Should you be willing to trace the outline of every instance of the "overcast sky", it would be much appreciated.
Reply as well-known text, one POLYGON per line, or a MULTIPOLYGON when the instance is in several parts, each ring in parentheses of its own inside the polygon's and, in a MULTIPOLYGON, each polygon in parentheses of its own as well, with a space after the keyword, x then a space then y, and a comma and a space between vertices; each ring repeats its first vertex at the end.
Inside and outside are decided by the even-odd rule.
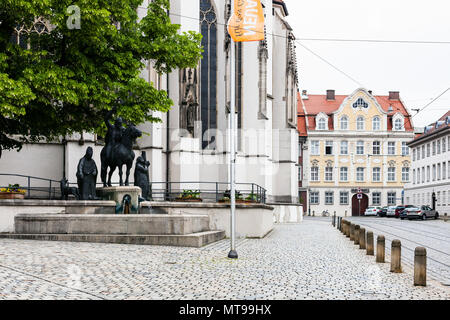
MULTIPOLYGON (((378 0, 374 1, 350 0, 285 0, 289 13, 288 21, 293 28, 297 38, 366 39, 393 40, 450 41, 450 0, 378 0)), ((371 90, 377 95, 387 95, 389 91, 400 91, 401 98, 409 109, 423 107, 439 95, 450 86, 450 44, 420 44, 305 41, 301 43, 363 85, 366 89, 371 90)), ((324 94, 326 89, 335 89, 337 94, 348 94, 361 86, 322 61, 297 43, 300 88, 312 94, 324 94)), ((413 118, 414 126, 421 127, 435 121, 450 109, 450 91, 413 118)))

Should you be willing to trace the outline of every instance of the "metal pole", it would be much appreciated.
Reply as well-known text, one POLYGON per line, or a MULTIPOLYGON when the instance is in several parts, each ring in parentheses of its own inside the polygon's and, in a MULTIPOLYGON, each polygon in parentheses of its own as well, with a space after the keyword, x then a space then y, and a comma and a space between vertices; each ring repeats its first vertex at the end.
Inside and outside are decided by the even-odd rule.
MULTIPOLYGON (((236 162, 235 153, 235 123, 234 125, 235 117, 235 42, 231 37, 230 54, 230 121, 230 128, 229 132, 230 138, 230 178, 231 190, 230 223, 231 247, 227 258, 237 259, 238 255, 235 246, 235 160, 236 162)), ((234 0, 231 0, 231 17, 234 13, 234 0)))

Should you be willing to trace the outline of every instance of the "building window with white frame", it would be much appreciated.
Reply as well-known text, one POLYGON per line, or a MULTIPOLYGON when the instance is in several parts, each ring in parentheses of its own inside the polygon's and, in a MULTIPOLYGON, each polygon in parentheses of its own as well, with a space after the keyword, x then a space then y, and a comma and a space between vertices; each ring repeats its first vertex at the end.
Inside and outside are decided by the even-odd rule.
POLYGON ((388 192, 387 195, 387 201, 388 205, 392 205, 391 206, 396 204, 396 192, 388 192))
POLYGON ((407 142, 402 142, 402 156, 408 156, 409 154, 409 147, 407 146, 407 142))
POLYGON ((343 155, 348 155, 348 141, 341 141, 340 148, 340 154, 343 155))
POLYGON ((356 152, 357 155, 364 155, 364 141, 357 141, 356 152))
POLYGON ((302 181, 303 180, 302 177, 302 166, 299 166, 298 169, 298 181, 302 181))
POLYGON ((422 159, 425 159, 425 148, 424 144, 421 148, 422 152, 422 159))
POLYGON ((388 155, 395 155, 395 153, 396 143, 394 142, 388 142, 388 155))
POLYGON ((399 118, 397 118, 394 122, 394 128, 396 131, 400 131, 403 130, 403 120, 399 118))
POLYGON ((356 171, 356 181, 360 182, 364 182, 364 169, 366 168, 362 167, 358 167, 356 171))
POLYGON ((432 154, 433 156, 436 155, 436 143, 434 140, 432 143, 432 154))
POLYGON ((348 130, 348 117, 346 116, 342 116, 340 120, 340 129, 343 130, 348 130))
POLYGON ((441 142, 439 138, 437 141, 437 154, 440 154, 441 152, 441 142))
POLYGON ((441 165, 439 162, 437 165, 437 179, 438 181, 441 180, 441 165))
POLYGON ((393 182, 397 179, 395 179, 396 172, 396 168, 394 167, 389 167, 388 170, 388 180, 389 182, 393 182))
POLYGON ((330 191, 326 191, 328 192, 325 192, 325 204, 328 205, 333 205, 334 201, 334 192, 330 191))
POLYGON ((372 121, 372 129, 373 131, 377 131, 381 130, 381 124, 380 117, 376 116, 375 116, 372 121))
POLYGON ((425 167, 422 167, 422 183, 425 183, 425 167))
POLYGON ((413 150, 413 159, 411 160, 416 161, 416 156, 417 150, 415 147, 413 150))
POLYGON ((358 117, 357 118, 357 122, 356 120, 357 126, 357 130, 360 131, 364 131, 365 129, 365 121, 364 117, 360 116, 358 117))
POLYGON ((372 181, 375 182, 381 182, 381 168, 379 167, 375 167, 373 168, 372 169, 372 181))
POLYGON ((349 203, 349 192, 343 191, 341 191, 340 194, 340 205, 348 205, 349 203))
POLYGON ((317 131, 318 130, 327 130, 327 120, 324 118, 320 118, 318 121, 317 131))
POLYGON ((427 182, 430 182, 430 166, 427 166, 427 182))
POLYGON ((432 181, 436 181, 436 165, 433 165, 432 168, 432 181))
POLYGON ((447 176, 446 162, 443 162, 442 165, 442 179, 445 180, 446 180, 447 176))
POLYGON ((341 181, 345 182, 348 181, 348 167, 341 167, 340 170, 340 181, 341 181))
POLYGON ((325 155, 333 155, 333 141, 326 141, 325 148, 325 155))
POLYGON ((316 140, 312 140, 314 141, 311 141, 311 155, 320 155, 320 142, 316 140))
POLYGON ((374 141, 373 143, 373 147, 372 154, 375 155, 381 155, 381 145, 380 141, 374 141))
POLYGON ((310 204, 314 204, 315 205, 319 204, 319 192, 310 192, 310 204))
POLYGON ((413 184, 416 184, 416 171, 417 170, 413 169, 413 184))
POLYGON ((379 192, 373 192, 372 195, 372 203, 374 206, 378 206, 381 205, 381 193, 379 192))
POLYGON ((311 181, 319 181, 319 167, 315 166, 311 167, 311 181))
MULTIPOLYGON (((421 170, 419 167, 417 170, 417 180, 419 185, 421 181, 421 174, 420 176, 421 170)), ((423 179, 422 182, 423 184, 423 179)), ((423 171, 422 172, 423 174, 423 171)))
POLYGON ((431 146, 429 142, 426 146, 426 156, 429 157, 430 157, 431 153, 430 155, 431 150, 431 146))
POLYGON ((403 167, 402 170, 402 182, 409 182, 409 178, 410 168, 408 167, 403 167))
POLYGON ((333 167, 331 167, 327 166, 326 168, 325 166, 325 181, 333 181, 333 167))

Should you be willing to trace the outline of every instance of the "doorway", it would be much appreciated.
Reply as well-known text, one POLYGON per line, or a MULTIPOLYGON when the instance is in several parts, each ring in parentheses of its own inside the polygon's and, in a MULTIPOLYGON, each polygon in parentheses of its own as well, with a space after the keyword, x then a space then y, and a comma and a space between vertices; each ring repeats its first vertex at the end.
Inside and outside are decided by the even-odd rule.
POLYGON ((357 194, 355 194, 352 198, 352 216, 363 216, 366 209, 367 209, 368 205, 368 197, 366 194, 362 194, 362 198, 359 204, 359 200, 357 198, 357 194))

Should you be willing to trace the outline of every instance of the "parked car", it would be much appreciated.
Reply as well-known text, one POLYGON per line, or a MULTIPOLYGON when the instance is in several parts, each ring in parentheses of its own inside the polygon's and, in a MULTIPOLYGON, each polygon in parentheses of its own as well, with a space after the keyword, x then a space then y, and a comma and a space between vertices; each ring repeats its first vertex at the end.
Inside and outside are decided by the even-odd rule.
POLYGON ((399 206, 389 206, 387 212, 386 216, 389 217, 394 217, 399 218, 400 216, 401 210, 402 212, 405 208, 405 206, 401 205, 399 206))
POLYGON ((437 219, 439 216, 438 211, 434 210, 428 206, 423 205, 419 207, 414 207, 414 206, 406 208, 405 209, 402 214, 401 217, 402 220, 406 218, 407 219, 411 220, 412 219, 420 219, 425 220, 428 218, 432 218, 437 219))
POLYGON ((365 211, 364 215, 367 216, 377 216, 377 215, 379 211, 380 209, 381 211, 381 207, 371 206, 373 207, 368 207, 365 211))
POLYGON ((380 217, 386 217, 387 212, 388 208, 388 206, 384 206, 386 207, 382 207, 378 212, 377 215, 380 217))

